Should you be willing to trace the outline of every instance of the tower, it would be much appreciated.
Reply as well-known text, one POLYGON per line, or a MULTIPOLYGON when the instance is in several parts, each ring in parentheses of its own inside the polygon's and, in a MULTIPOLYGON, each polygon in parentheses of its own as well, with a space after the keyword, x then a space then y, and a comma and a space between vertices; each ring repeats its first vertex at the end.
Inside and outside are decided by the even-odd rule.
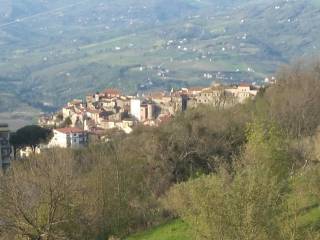
POLYGON ((130 104, 130 112, 131 114, 136 120, 141 121, 141 100, 139 99, 131 99, 130 104))
POLYGON ((9 167, 11 158, 11 148, 9 140, 10 140, 10 132, 8 124, 1 124, 0 122, 0 167, 3 169, 5 169, 9 167))

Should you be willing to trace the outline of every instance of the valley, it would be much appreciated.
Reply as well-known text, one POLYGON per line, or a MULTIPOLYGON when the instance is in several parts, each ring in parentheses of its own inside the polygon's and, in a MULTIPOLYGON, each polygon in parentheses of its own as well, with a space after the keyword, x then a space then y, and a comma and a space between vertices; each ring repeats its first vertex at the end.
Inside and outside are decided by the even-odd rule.
POLYGON ((42 112, 53 112, 70 99, 110 87, 114 87, 131 94, 144 91, 165 90, 187 86, 203 86, 215 83, 255 82, 261 84, 266 77, 271 77, 281 65, 307 55, 316 55, 320 46, 316 25, 320 17, 319 1, 240 1, 227 1, 209 0, 197 1, 167 0, 137 1, 130 0, 114 1, 81 1, 76 4, 72 1, 32 1, 10 0, 0 14, 0 116, 13 117, 18 119, 18 124, 32 122, 33 116, 37 116, 42 112), (27 109, 28 115, 20 114, 19 108, 27 109))

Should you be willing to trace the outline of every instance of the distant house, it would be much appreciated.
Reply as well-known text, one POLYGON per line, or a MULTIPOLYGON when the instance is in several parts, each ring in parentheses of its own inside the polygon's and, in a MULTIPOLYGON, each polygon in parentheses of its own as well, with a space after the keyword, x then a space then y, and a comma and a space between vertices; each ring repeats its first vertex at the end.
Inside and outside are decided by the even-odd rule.
POLYGON ((130 106, 130 113, 132 117, 136 120, 140 122, 143 122, 147 120, 151 120, 155 118, 155 105, 150 101, 148 101, 143 99, 139 99, 135 98, 137 99, 131 99, 130 106))
POLYGON ((91 128, 89 132, 88 130, 88 137, 90 145, 92 143, 105 142, 109 141, 108 135, 106 130, 101 128, 95 127, 93 128, 91 128))
POLYGON ((197 101, 198 103, 207 104, 215 106, 218 106, 224 99, 224 92, 225 94, 224 88, 218 87, 212 87, 210 88, 205 89, 200 93, 199 93, 197 97, 197 101))
POLYGON ((49 143, 49 147, 74 148, 78 148, 87 145, 88 141, 88 136, 86 132, 85 131, 78 128, 62 128, 60 129, 54 129, 53 132, 54 136, 53 137, 49 143))
POLYGON ((250 98, 255 97, 258 93, 258 89, 257 89, 253 86, 249 84, 241 84, 239 85, 234 87, 228 88, 226 90, 227 93, 231 94, 231 96, 233 96, 238 103, 242 103, 246 100, 250 98))
POLYGON ((74 107, 75 105, 78 109, 79 108, 84 106, 83 101, 84 100, 79 99, 75 99, 73 100, 69 102, 68 102, 67 106, 70 107, 74 107))
POLYGON ((94 110, 88 109, 86 113, 87 117, 95 121, 96 122, 100 121, 99 120, 100 115, 100 111, 98 110, 94 110))
POLYGON ((40 147, 36 147, 34 151, 31 147, 27 146, 28 147, 25 147, 19 150, 18 156, 21 158, 27 158, 33 155, 34 154, 39 154, 41 153, 41 149, 40 147))
POLYGON ((66 106, 62 108, 62 111, 63 119, 66 119, 72 116, 72 112, 74 112, 74 107, 66 106))
POLYGON ((188 94, 188 95, 192 96, 196 96, 204 90, 204 87, 192 87, 188 89, 187 88, 188 94))
POLYGON ((59 118, 56 116, 49 116, 43 115, 45 116, 41 116, 38 121, 38 125, 42 127, 53 127, 58 124, 61 124, 61 119, 57 119, 59 118))
POLYGON ((108 98, 113 98, 122 96, 121 95, 121 91, 117 89, 106 89, 104 92, 104 96, 108 98))
POLYGON ((142 103, 141 99, 131 99, 130 106, 130 113, 133 118, 138 121, 141 121, 141 101, 142 103))

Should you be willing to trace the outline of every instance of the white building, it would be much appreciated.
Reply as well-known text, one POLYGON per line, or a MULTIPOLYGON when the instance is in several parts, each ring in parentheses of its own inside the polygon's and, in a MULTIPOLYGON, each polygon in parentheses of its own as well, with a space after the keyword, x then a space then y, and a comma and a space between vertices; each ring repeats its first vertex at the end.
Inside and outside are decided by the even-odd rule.
POLYGON ((141 121, 141 100, 139 99, 131 99, 130 104, 130 112, 132 116, 132 118, 133 116, 136 120, 141 121))
POLYGON ((63 128, 61 129, 54 129, 53 132, 54 136, 53 137, 49 143, 49 147, 74 148, 77 148, 82 147, 86 145, 88 141, 88 137, 86 132, 78 128, 63 128))
POLYGON ((36 147, 34 151, 31 147, 27 146, 28 147, 25 147, 21 149, 20 150, 18 154, 20 158, 27 158, 33 155, 34 154, 39 154, 41 153, 41 149, 40 147, 36 147))
POLYGON ((8 124, 0 124, 0 171, 2 167, 2 169, 4 169, 8 168, 10 166, 11 154, 11 147, 9 142, 10 136, 10 132, 8 124))
POLYGON ((259 91, 252 86, 248 84, 242 84, 234 88, 227 88, 226 91, 227 93, 231 93, 237 100, 240 103, 242 103, 251 97, 253 97, 257 95, 259 91))

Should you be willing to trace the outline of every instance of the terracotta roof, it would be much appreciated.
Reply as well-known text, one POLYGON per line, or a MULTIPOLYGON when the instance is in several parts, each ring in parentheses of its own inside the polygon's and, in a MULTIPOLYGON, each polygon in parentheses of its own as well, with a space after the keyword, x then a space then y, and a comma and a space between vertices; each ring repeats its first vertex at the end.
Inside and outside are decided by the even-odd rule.
POLYGON ((117 89, 115 89, 109 88, 111 89, 106 89, 104 92, 105 95, 121 95, 121 91, 117 89))
POLYGON ((190 92, 195 91, 201 91, 205 88, 203 87, 192 87, 188 89, 189 92, 192 91, 190 92))
POLYGON ((221 91, 225 89, 221 87, 213 87, 204 89, 203 90, 202 92, 205 93, 210 93, 218 91, 221 91))
POLYGON ((71 128, 66 128, 54 129, 57 131, 61 133, 67 134, 70 133, 83 133, 84 131, 78 128, 73 128, 69 127, 71 128))
POLYGON ((148 97, 158 99, 163 99, 161 98, 165 97, 166 93, 164 92, 159 91, 157 92, 153 92, 149 93, 148 97))
POLYGON ((241 83, 240 82, 239 87, 251 87, 252 85, 248 83, 241 83))

